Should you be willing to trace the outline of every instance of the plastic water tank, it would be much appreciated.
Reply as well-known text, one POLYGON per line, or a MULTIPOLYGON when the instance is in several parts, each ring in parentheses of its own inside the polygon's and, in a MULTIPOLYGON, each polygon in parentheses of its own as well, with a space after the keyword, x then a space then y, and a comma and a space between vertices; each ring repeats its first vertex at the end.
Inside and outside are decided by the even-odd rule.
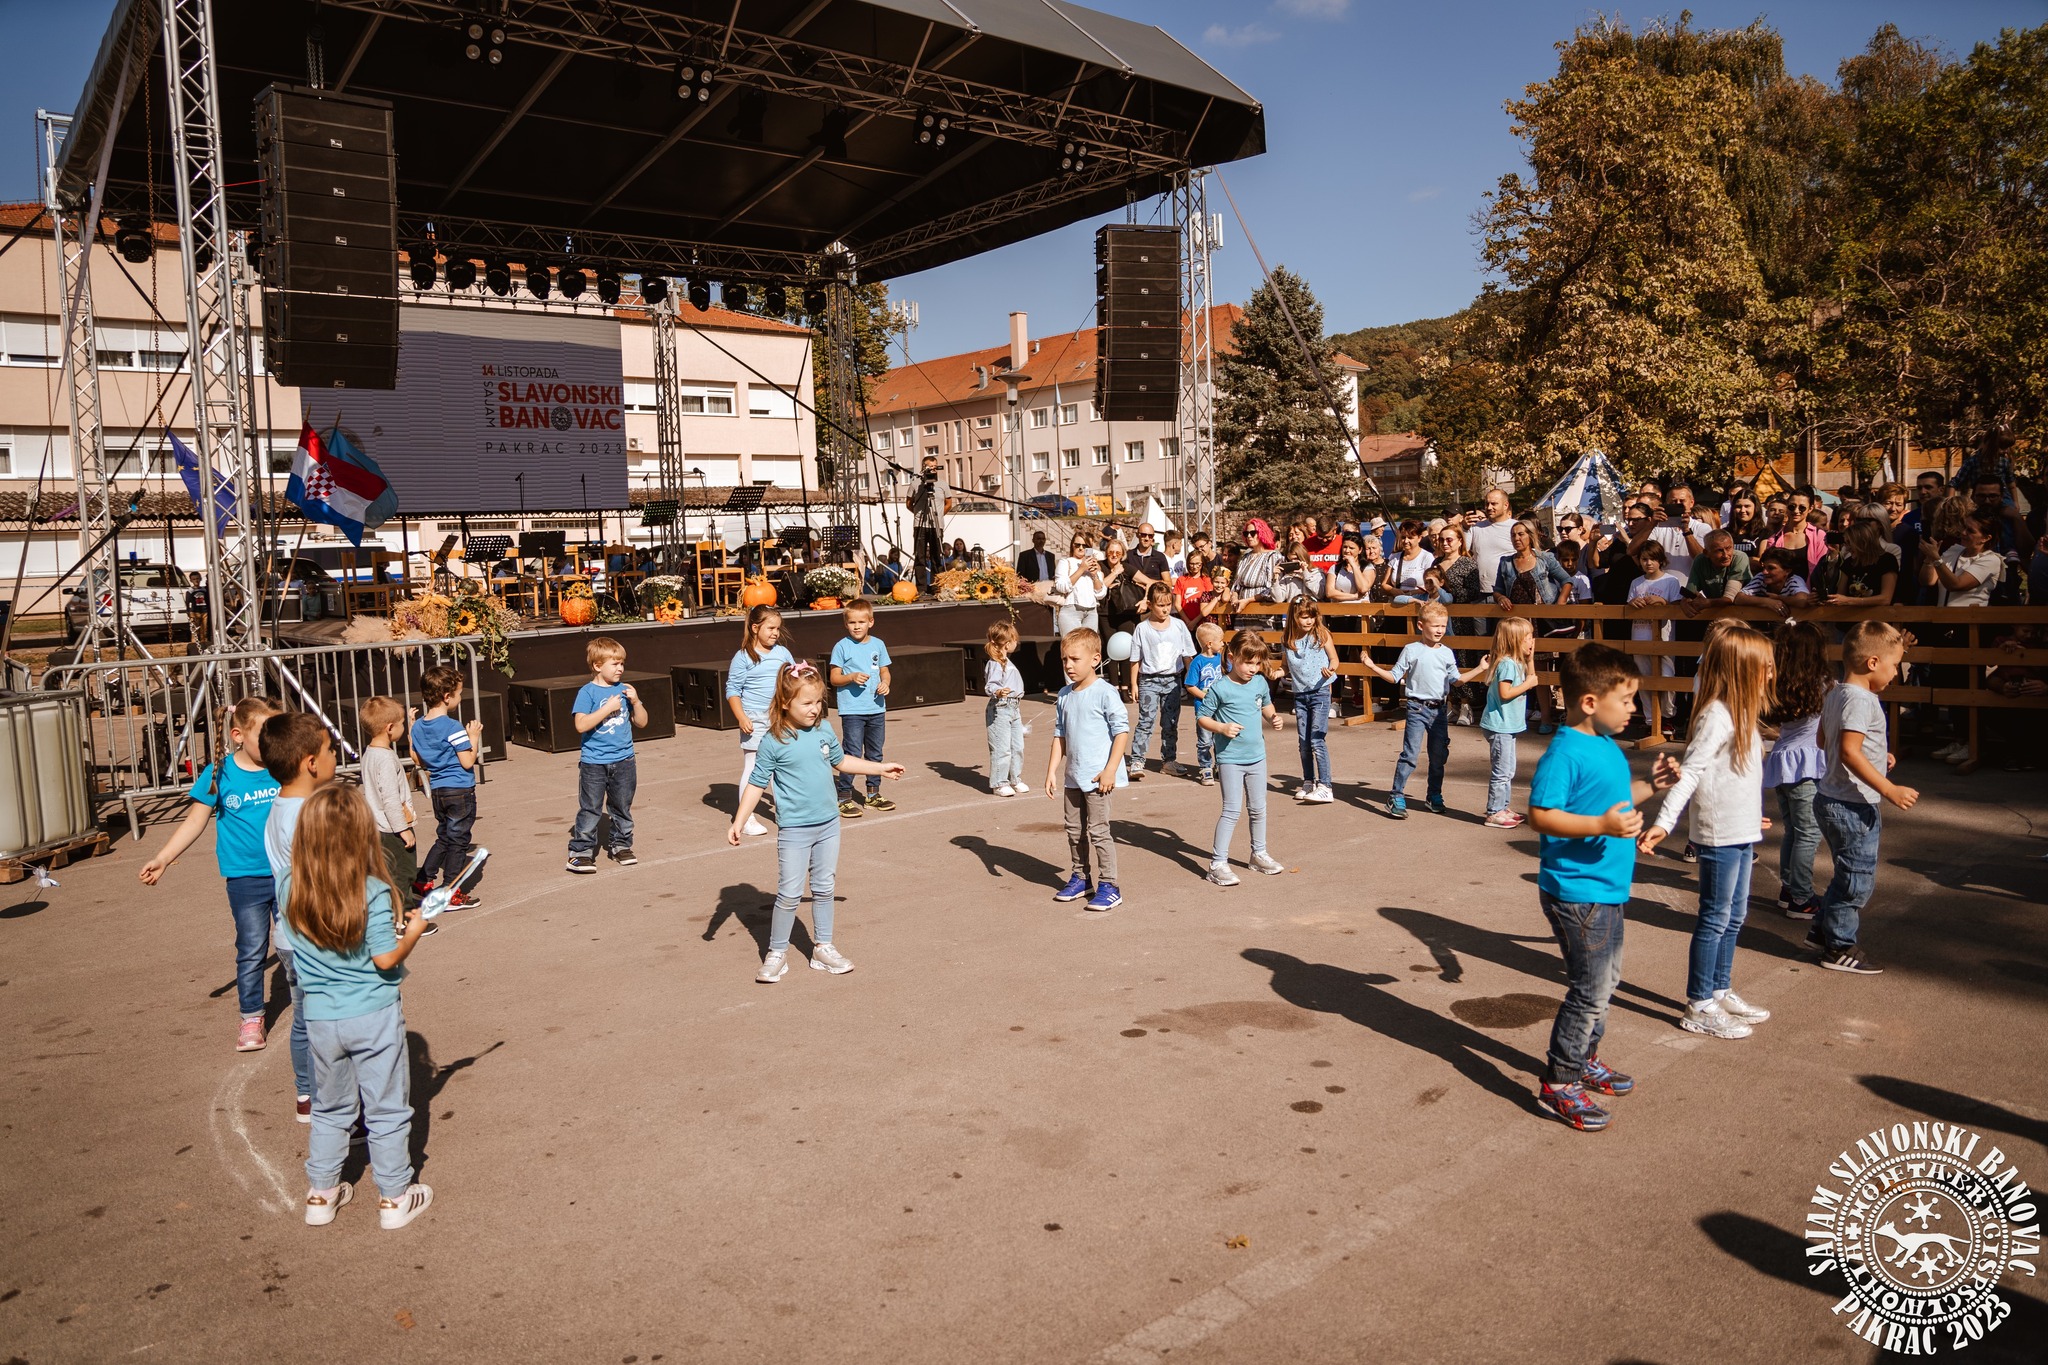
POLYGON ((11 858, 86 838, 96 829, 86 770, 84 696, 82 692, 22 693, 0 698, 0 859, 11 858))

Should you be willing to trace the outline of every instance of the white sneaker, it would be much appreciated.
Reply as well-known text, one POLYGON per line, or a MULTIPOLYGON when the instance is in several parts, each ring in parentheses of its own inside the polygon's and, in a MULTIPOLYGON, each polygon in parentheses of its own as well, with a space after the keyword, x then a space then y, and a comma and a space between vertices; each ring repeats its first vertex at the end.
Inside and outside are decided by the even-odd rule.
POLYGON ((1718 1001, 1690 1002, 1679 1022, 1682 1028, 1693 1032, 1726 1039, 1738 1039, 1747 1037, 1753 1032, 1750 1025, 1732 1016, 1718 1001))
POLYGON ((1228 887, 1238 885, 1240 880, 1225 862, 1211 865, 1206 875, 1206 880, 1220 887, 1228 887))
POLYGON ((765 957, 757 974, 756 981, 765 984, 771 984, 779 981, 786 973, 788 969, 785 950, 772 950, 765 957))
POLYGON ((1003 784, 993 788, 993 794, 999 797, 1006 798, 1015 797, 1016 791, 1014 787, 1008 784, 1003 784))
POLYGON ((846 958, 830 943, 816 944, 810 957, 810 965, 813 969, 828 972, 832 974, 844 974, 854 970, 854 964, 846 958))
POLYGON ((1027 795, 1032 790, 1025 782, 1017 782, 1012 784, 1012 790, 1017 795, 1027 795))
POLYGON ((404 1227, 425 1211, 432 1201, 434 1193, 428 1185, 414 1182, 397 1201, 379 1199, 379 1224, 383 1230, 396 1230, 404 1227))
POLYGON ((1958 741, 1936 750, 1929 756, 1933 759, 1949 763, 1959 762, 1968 755, 1968 748, 1965 743, 1958 741))
POLYGON ((1750 1004, 1732 990, 1717 993, 1717 1002, 1725 1012, 1738 1021, 1753 1024, 1764 1022, 1771 1018, 1771 1013, 1768 1009, 1750 1004))
POLYGON ((1298 785, 1293 794, 1293 799, 1298 803, 1305 803, 1311 800, 1316 789, 1313 784, 1304 782, 1298 785))
POLYGON ((1259 872, 1270 875, 1283 874, 1285 866, 1265 852, 1255 852, 1250 858, 1250 866, 1259 872))
POLYGON ((1312 789, 1306 799, 1307 803, 1331 803, 1334 799, 1333 790, 1327 785, 1318 785, 1312 789))
POLYGON ((325 1197, 309 1190, 304 1203, 304 1216, 307 1224, 313 1226, 324 1226, 332 1223, 339 1208, 351 1202, 353 1191, 351 1184, 341 1183, 334 1194, 325 1197))
POLYGON ((750 816, 746 823, 742 826, 742 833, 751 836, 758 836, 767 834, 770 830, 757 819, 750 816))

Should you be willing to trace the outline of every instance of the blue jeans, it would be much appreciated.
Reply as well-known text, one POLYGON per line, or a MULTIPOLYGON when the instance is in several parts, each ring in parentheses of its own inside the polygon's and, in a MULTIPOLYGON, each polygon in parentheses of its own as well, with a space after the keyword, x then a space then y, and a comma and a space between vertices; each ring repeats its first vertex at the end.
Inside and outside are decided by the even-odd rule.
POLYGON ((985 717, 990 758, 989 779, 991 789, 1023 780, 1024 735, 1020 701, 1014 698, 1001 699, 991 698, 987 704, 985 717))
POLYGON ((1697 846, 1699 875, 1699 912, 1690 947, 1687 1000, 1698 1003, 1731 988, 1732 967, 1738 936, 1748 911, 1753 861, 1751 844, 1697 846))
POLYGON ((1327 740, 1327 733, 1332 701, 1330 688, 1326 685, 1304 693, 1297 691, 1294 701, 1294 712, 1297 723, 1298 750, 1305 784, 1328 787, 1331 783, 1331 769, 1327 740))
POLYGON ((1784 828, 1779 861, 1780 898, 1794 907, 1813 901, 1813 860, 1822 836, 1815 815, 1816 780, 1809 778, 1795 784, 1782 785, 1776 788, 1784 828))
POLYGON ((635 829, 630 810, 637 786, 637 760, 630 757, 611 764, 579 763, 579 809, 570 834, 568 849, 571 854, 591 854, 596 847, 596 832, 600 819, 609 805, 611 824, 608 846, 612 849, 630 849, 635 829))
MULTIPOLYGON (((886 712, 880 711, 870 714, 841 714, 842 747, 846 755, 878 763, 882 761, 886 727, 886 712)), ((854 776, 841 772, 835 774, 835 783, 841 800, 851 799, 854 788, 854 776)), ((880 794, 882 780, 879 775, 868 775, 865 780, 869 796, 880 794)))
POLYGON ((1824 947, 1830 951, 1852 947, 1858 942, 1861 908, 1866 905, 1874 889, 1881 828, 1880 807, 1818 794, 1814 803, 1815 818, 1833 856, 1835 870, 1817 911, 1816 931, 1824 947))
POLYGON ((323 1191, 338 1185, 359 1109, 367 1135, 371 1166, 377 1188, 384 1198, 398 1200, 412 1183, 409 1141, 413 1112, 409 1097, 409 1073, 406 1033, 400 1005, 395 1002, 373 1013, 349 1019, 312 1021, 309 1030, 315 1072, 311 1126, 305 1168, 310 1188, 323 1191))
POLYGON ((1251 853, 1258 854, 1266 852, 1265 826, 1266 812, 1267 763, 1262 759, 1258 764, 1244 765, 1225 762, 1219 765, 1219 783, 1222 794, 1222 810, 1217 823, 1212 844, 1212 865, 1227 865, 1229 846, 1240 814, 1248 810, 1251 853))
POLYGON ((1487 731, 1490 765, 1486 815, 1490 816, 1510 807, 1512 784, 1517 768, 1517 734, 1487 731))
POLYGON ((296 973, 293 953, 282 947, 282 937, 276 955, 285 973, 289 989, 292 1009, 292 1020, 289 1031, 289 1048, 297 1095, 310 1095, 314 1094, 315 1070, 311 1059, 307 1021, 304 1014, 305 996, 296 973))
POLYGON ((836 818, 816 825, 777 828, 778 890, 771 917, 770 951, 787 950, 807 880, 813 903, 813 941, 819 945, 832 943, 834 920, 834 883, 841 831, 840 821, 836 818))
POLYGON ((1137 697, 1139 712, 1127 761, 1128 768, 1134 772, 1141 770, 1146 759, 1155 725, 1161 730, 1161 763, 1172 763, 1177 759, 1179 718, 1184 696, 1179 675, 1168 674, 1141 674, 1138 681, 1137 697))
POLYGON ((1197 725, 1195 732, 1197 764, 1199 771, 1203 773, 1213 773, 1215 766, 1215 737, 1213 733, 1197 725))
MULTIPOLYGON (((451 876, 460 872, 467 864, 472 854, 471 833, 476 817, 476 793, 474 787, 434 789, 431 794, 431 805, 436 824, 436 838, 425 859, 420 863, 419 874, 422 881, 430 880, 444 870, 451 876)), ((482 877, 480 871, 469 885, 473 886, 482 877)))
POLYGON ((1406 722, 1401 753, 1396 765, 1392 793, 1396 797, 1403 796, 1406 782, 1419 763, 1426 738, 1428 751, 1427 800, 1441 801, 1444 773, 1449 751, 1449 711, 1443 700, 1425 701, 1409 697, 1406 707, 1406 722))
POLYGON ((1625 905, 1563 902, 1546 893, 1539 896, 1542 909, 1561 948, 1568 977, 1568 991, 1554 1023, 1546 1061, 1553 1086, 1580 1082, 1588 1059, 1596 1055, 1613 994, 1621 979, 1625 905))
POLYGON ((235 927, 236 947, 236 983, 239 1009, 245 1018, 262 1017, 265 998, 262 967, 269 950, 271 923, 276 914, 276 883, 271 875, 230 877, 224 879, 235 927))

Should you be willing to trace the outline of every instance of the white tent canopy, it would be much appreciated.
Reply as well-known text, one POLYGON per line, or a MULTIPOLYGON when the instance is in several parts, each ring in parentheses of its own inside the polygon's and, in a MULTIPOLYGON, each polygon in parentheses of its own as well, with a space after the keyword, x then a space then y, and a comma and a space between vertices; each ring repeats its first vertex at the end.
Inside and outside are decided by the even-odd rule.
POLYGON ((1536 508, 1548 508, 1557 513, 1577 512, 1607 522, 1620 522, 1628 497, 1628 489, 1619 472, 1608 458, 1599 450, 1589 450, 1535 503, 1536 508))

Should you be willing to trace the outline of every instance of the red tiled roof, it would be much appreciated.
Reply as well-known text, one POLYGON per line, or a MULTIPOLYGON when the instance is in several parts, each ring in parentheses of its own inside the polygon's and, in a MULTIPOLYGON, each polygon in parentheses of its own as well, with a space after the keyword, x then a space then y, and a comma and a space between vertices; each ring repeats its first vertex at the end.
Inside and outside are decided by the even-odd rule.
POLYGON ((1407 457, 1420 455, 1428 446, 1428 440, 1416 433, 1365 434, 1359 437, 1359 452, 1362 462, 1369 464, 1383 463, 1407 457))
MULTIPOLYGON (((896 367, 870 381, 868 405, 870 416, 943 407, 1002 395, 1004 389, 992 377, 1008 368, 1010 352, 1007 344, 896 367), (990 375, 989 388, 977 388, 976 366, 984 366, 990 375)), ((1091 328, 1033 340, 1037 352, 1028 356, 1024 372, 1030 377, 1029 391, 1050 391, 1055 382, 1079 395, 1094 388, 1096 365, 1096 329, 1091 328)), ((1229 333, 1244 310, 1234 303, 1211 307, 1211 326, 1218 353, 1230 351, 1229 333)))

